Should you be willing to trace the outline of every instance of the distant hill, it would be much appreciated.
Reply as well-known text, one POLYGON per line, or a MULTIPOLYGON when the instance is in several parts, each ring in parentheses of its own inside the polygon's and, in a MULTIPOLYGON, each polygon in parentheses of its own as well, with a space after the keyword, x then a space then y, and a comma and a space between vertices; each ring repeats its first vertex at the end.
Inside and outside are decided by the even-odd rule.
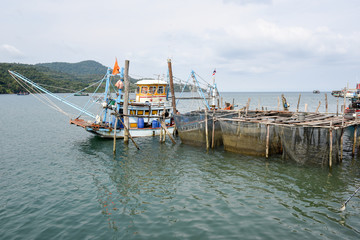
POLYGON ((33 65, 39 69, 40 69, 44 67, 45 68, 58 72, 70 74, 77 76, 80 75, 102 75, 102 76, 106 73, 107 69, 108 68, 99 63, 95 61, 91 60, 86 60, 88 61, 84 61, 77 63, 56 62, 48 63, 41 63, 33 65))
MULTIPOLYGON (((21 91, 26 91, 9 75, 8 70, 15 71, 39 84, 44 84, 48 90, 55 93, 64 92, 75 92, 85 88, 94 82, 103 78, 108 68, 93 60, 88 60, 77 63, 56 62, 48 63, 41 63, 33 65, 29 64, 11 63, 0 63, 0 94, 10 94, 17 93, 21 91)), ((136 88, 135 83, 137 79, 130 78, 130 88, 133 92, 136 88)), ((181 86, 175 83, 175 91, 181 91, 181 86)), ((91 92, 95 89, 90 89, 87 91, 91 92)))
POLYGON ((8 72, 8 70, 13 70, 40 84, 45 84, 53 87, 45 87, 52 92, 75 92, 88 86, 90 82, 102 79, 106 72, 107 68, 99 63, 92 61, 84 61, 77 63, 45 63, 32 65, 28 64, 10 63, 0 63, 0 94, 15 93, 25 90, 12 78, 8 72), (75 73, 76 68, 77 72, 75 73))

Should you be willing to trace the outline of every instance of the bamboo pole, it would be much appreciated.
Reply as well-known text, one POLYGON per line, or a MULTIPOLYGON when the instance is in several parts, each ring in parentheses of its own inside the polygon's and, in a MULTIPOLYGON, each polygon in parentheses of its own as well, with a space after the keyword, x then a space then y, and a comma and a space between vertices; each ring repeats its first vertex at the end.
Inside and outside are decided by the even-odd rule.
POLYGON ((356 143, 357 129, 357 125, 355 125, 354 128, 354 138, 352 152, 353 157, 355 155, 356 143))
POLYGON ((170 82, 170 87, 172 98, 172 104, 173 110, 173 114, 176 114, 176 103, 174 87, 173 80, 172 68, 171 59, 168 59, 168 66, 170 82))
MULTIPOLYGON (((124 135, 126 131, 128 132, 128 136, 134 144, 139 151, 140 149, 130 134, 128 129, 125 125, 125 123, 120 119, 122 118, 118 117, 116 118, 119 119, 122 124, 123 125, 125 130, 124 135)), ((125 138, 125 135, 124 136, 125 138)))
POLYGON ((159 119, 161 127, 160 131, 160 135, 159 138, 160 136, 159 140, 160 144, 163 140, 163 135, 162 137, 163 133, 163 129, 162 126, 163 120, 163 116, 159 119))
POLYGON ((340 162, 342 162, 343 156, 343 140, 344 128, 341 129, 340 145, 340 162))
POLYGON ((278 95, 278 105, 277 110, 280 111, 280 99, 278 95))
POLYGON ((307 112, 308 104, 306 103, 305 105, 304 112, 307 112))
MULTIPOLYGON (((331 169, 332 165, 332 158, 333 142, 333 136, 332 129, 333 131, 332 126, 329 130, 330 140, 329 138, 330 143, 329 141, 330 148, 329 159, 329 166, 331 169)), ((332 123, 332 121, 330 124, 331 127, 332 123)))
POLYGON ((321 101, 319 101, 319 104, 315 112, 316 113, 318 113, 319 108, 321 104, 321 101))
POLYGON ((130 84, 128 72, 129 72, 129 60, 125 60, 124 78, 125 88, 124 100, 123 109, 123 113, 126 114, 124 117, 124 130, 125 128, 124 137, 124 143, 128 143, 129 139, 129 130, 128 132, 129 124, 129 117, 127 116, 126 115, 128 115, 128 109, 130 84))
POLYGON ((266 158, 268 158, 269 154, 269 133, 270 127, 269 129, 270 125, 268 124, 267 123, 267 128, 266 143, 266 158))
POLYGON ((176 144, 176 141, 172 138, 171 134, 168 130, 166 126, 166 124, 162 123, 161 122, 161 126, 168 135, 170 138, 173 144, 176 144))
POLYGON ((345 87, 344 96, 343 112, 342 110, 343 113, 342 124, 342 126, 344 126, 345 116, 345 112, 346 98, 346 94, 347 90, 345 87))
POLYGON ((215 108, 213 111, 212 121, 213 119, 212 130, 212 143, 211 148, 214 149, 214 145, 215 133, 215 108))
POLYGON ((118 122, 116 116, 115 119, 115 125, 113 129, 114 129, 114 133, 113 146, 113 153, 115 156, 116 152, 116 136, 117 122, 118 122))
POLYGON ((301 97, 301 94, 299 94, 298 102, 297 107, 297 113, 299 110, 300 101, 301 97))
POLYGON ((328 102, 327 95, 325 92, 325 105, 326 113, 328 113, 328 102))
POLYGON ((248 97, 248 101, 246 105, 246 115, 247 115, 250 103, 251 99, 249 98, 248 97))
POLYGON ((206 147, 207 151, 209 149, 209 145, 208 132, 208 123, 207 114, 208 116, 207 108, 205 108, 205 131, 206 143, 206 147))
POLYGON ((336 116, 338 116, 339 110, 339 99, 337 99, 337 107, 336 116))

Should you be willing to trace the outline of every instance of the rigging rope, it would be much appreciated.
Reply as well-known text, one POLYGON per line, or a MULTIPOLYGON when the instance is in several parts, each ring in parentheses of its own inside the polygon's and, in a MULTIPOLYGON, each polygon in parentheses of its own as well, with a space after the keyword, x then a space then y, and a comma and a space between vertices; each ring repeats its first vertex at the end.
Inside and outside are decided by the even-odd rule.
POLYGON ((40 101, 51 108, 69 117, 70 117, 70 114, 69 114, 63 110, 52 101, 43 94, 39 90, 28 84, 20 79, 18 79, 14 76, 11 73, 12 78, 17 82, 18 82, 20 86, 21 86, 25 89, 32 95, 40 101), (39 97, 32 92, 29 88, 33 90, 34 92, 39 94, 40 97, 39 97), (45 99, 45 101, 40 98, 41 97, 45 99), (47 104, 46 102, 47 100, 47 104))

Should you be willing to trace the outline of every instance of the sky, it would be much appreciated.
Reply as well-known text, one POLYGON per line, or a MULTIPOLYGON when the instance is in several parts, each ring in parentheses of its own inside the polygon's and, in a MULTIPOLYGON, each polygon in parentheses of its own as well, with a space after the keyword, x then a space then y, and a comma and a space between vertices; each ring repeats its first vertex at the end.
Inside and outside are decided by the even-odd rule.
POLYGON ((184 0, 180 1, 162 0, 25 0, 2 0, 0 11, 0 62, 23 63, 30 64, 54 62, 69 62, 74 63, 86 60, 95 60, 108 67, 113 67, 116 57, 121 67, 126 59, 130 61, 129 74, 134 77, 153 77, 167 73, 167 59, 171 58, 174 77, 187 81, 192 69, 203 79, 211 83, 213 70, 216 69, 216 80, 219 90, 223 92, 255 92, 312 91, 316 89, 323 91, 339 90, 347 86, 353 89, 360 79, 360 0, 184 0))

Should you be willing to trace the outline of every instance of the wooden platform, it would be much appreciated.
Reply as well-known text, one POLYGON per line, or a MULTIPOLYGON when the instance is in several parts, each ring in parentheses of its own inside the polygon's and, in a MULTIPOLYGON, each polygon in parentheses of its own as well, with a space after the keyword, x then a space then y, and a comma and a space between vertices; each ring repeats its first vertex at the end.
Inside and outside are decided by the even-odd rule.
POLYGON ((86 121, 82 119, 71 119, 70 122, 70 124, 74 124, 76 125, 84 128, 89 127, 93 125, 93 123, 86 121))

